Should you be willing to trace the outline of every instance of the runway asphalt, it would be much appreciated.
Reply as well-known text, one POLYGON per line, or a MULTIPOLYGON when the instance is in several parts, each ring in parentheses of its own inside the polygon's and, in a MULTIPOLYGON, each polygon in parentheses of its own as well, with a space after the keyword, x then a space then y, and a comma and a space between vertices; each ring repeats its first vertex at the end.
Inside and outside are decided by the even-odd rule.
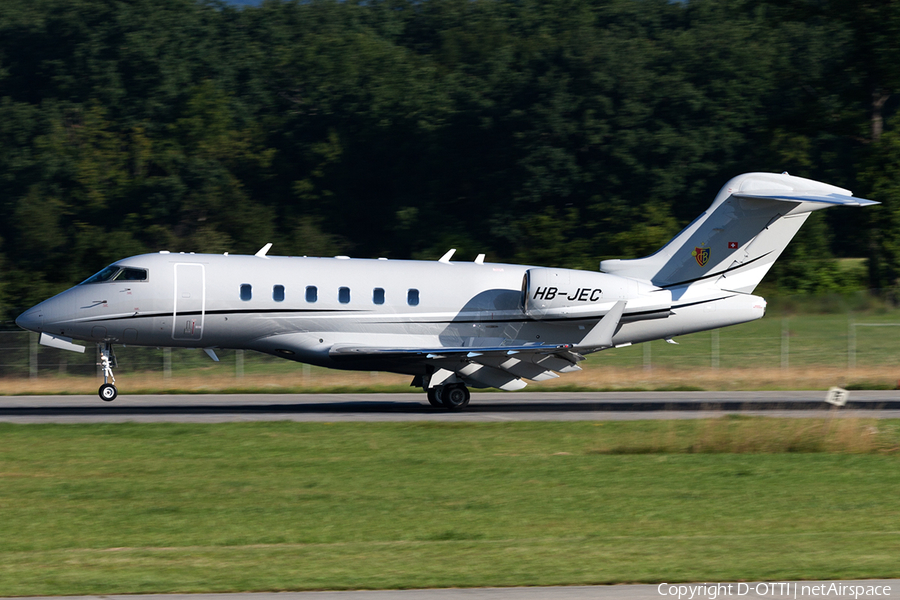
MULTIPOLYGON (((67 597, 71 600, 615 600, 668 600, 674 598, 693 600, 714 600, 734 598, 782 600, 795 599, 810 600, 822 598, 900 599, 900 580, 844 580, 832 582, 776 582, 731 584, 725 583, 713 593, 707 585, 703 594, 703 584, 633 585, 510 588, 357 591, 337 592, 298 592, 215 594, 117 595, 67 597), (830 585, 862 587, 863 594, 836 594, 830 585), (872 592, 879 591, 882 595, 866 594, 870 588, 872 592), (884 586, 891 589, 885 594, 884 586)), ((58 596, 28 599, 30 600, 59 600, 58 596)))
POLYGON ((95 396, 0 396, 0 422, 27 423, 157 422, 217 422, 285 420, 300 421, 454 421, 489 422, 493 421, 674 419, 715 417, 728 413, 792 417, 859 416, 878 418, 900 418, 900 391, 852 391, 846 406, 838 409, 825 404, 825 391, 780 391, 776 392, 553 392, 473 393, 470 406, 462 412, 450 412, 429 407, 422 393, 382 394, 289 394, 129 395, 124 391, 114 402, 106 403, 95 396))

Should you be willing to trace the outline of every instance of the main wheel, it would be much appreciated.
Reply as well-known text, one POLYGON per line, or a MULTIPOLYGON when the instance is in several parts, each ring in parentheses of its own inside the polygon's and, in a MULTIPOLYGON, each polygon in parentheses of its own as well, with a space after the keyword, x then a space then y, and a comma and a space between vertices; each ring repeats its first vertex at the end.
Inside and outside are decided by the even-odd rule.
POLYGON ((441 387, 434 387, 427 390, 427 396, 429 404, 434 407, 443 408, 444 404, 443 406, 441 395, 441 387))
POLYGON ((470 398, 470 392, 464 384, 447 385, 440 395, 441 400, 444 407, 450 410, 460 410, 464 408, 468 405, 470 398))
POLYGON ((111 384, 107 383, 102 385, 99 389, 99 395, 102 400, 108 402, 113 401, 117 396, 117 388, 111 384))

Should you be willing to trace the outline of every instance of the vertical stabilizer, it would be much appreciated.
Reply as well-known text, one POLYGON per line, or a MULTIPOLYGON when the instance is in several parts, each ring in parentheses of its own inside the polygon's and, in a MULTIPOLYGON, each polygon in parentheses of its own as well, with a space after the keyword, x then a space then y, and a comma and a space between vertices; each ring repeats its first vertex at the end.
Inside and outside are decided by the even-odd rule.
POLYGON ((599 268, 605 272, 649 282, 660 287, 670 287, 695 283, 711 283, 724 290, 749 293, 756 287, 808 217, 810 212, 831 206, 861 206, 878 203, 854 197, 850 191, 823 183, 786 174, 750 173, 733 178, 723 187, 710 207, 654 255, 639 259, 602 261, 599 268))

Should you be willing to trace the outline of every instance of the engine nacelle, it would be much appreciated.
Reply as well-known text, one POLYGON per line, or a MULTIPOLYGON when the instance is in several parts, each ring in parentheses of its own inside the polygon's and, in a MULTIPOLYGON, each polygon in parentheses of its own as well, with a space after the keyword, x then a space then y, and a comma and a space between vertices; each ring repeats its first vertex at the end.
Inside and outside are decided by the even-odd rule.
POLYGON ((627 300, 623 320, 629 320, 629 315, 644 318, 667 317, 671 306, 671 292, 657 287, 634 280, 604 273, 566 269, 535 268, 527 270, 523 282, 523 304, 526 315, 535 319, 576 318, 588 318, 603 317, 619 300, 627 300))

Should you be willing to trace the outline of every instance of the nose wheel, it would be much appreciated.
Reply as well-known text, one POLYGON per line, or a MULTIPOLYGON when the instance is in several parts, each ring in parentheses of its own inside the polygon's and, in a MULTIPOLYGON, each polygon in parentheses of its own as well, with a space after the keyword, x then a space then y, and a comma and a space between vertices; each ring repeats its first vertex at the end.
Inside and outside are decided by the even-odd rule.
POLYGON ((117 389, 114 384, 104 383, 99 389, 99 395, 102 400, 109 402, 113 400, 117 397, 117 389))
POLYGON ((104 401, 109 402, 114 400, 117 396, 117 390, 113 373, 113 367, 116 366, 116 360, 112 350, 112 345, 107 342, 98 345, 100 356, 100 365, 103 371, 104 383, 99 389, 99 397, 104 401))

